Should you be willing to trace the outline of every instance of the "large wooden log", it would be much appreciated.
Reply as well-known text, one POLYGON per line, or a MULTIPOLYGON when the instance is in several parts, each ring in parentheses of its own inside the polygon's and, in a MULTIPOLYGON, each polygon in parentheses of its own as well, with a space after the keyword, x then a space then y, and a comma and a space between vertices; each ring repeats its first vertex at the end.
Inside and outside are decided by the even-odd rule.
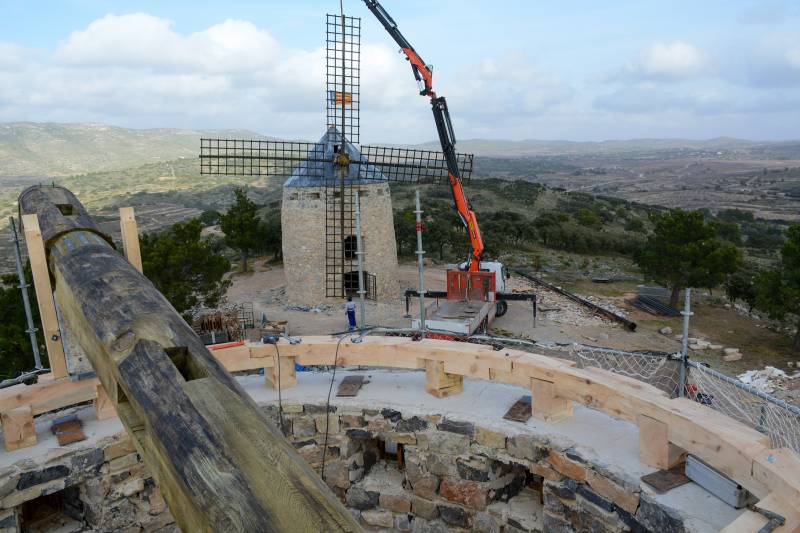
POLYGON ((97 226, 74 195, 65 188, 36 186, 25 190, 19 198, 20 213, 38 215, 56 300, 95 369, 101 383, 161 489, 174 517, 184 531, 360 531, 352 516, 298 454, 153 285, 114 249, 112 242, 97 226))

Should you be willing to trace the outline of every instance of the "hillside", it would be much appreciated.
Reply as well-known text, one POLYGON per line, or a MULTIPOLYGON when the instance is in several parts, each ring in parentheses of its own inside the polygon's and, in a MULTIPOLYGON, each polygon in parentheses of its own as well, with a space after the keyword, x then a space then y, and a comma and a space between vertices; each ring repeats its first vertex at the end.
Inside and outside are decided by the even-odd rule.
POLYGON ((0 123, 0 178, 36 176, 58 177, 93 172, 131 168, 154 162, 197 157, 201 136, 212 137, 256 139, 266 139, 259 134, 244 130, 132 129, 96 124, 26 123, 0 123))

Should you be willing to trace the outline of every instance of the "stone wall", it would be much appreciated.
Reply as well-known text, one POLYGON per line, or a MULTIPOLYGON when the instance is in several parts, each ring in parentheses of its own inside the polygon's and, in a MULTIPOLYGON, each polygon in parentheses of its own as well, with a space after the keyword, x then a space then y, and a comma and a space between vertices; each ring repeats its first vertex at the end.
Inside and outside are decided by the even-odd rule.
MULTIPOLYGON (((284 268, 287 279, 287 295, 289 302, 295 304, 316 305, 328 302, 325 289, 326 247, 325 195, 333 192, 323 187, 285 187, 283 191, 282 208, 282 239, 284 268)), ((377 299, 382 300, 397 298, 400 294, 397 278, 397 257, 390 191, 387 183, 379 183, 357 186, 361 200, 363 241, 365 254, 364 259, 364 270, 376 276, 377 299)))
POLYGON ((81 448, 79 443, 68 447, 58 448, 48 456, 21 461, 0 472, 0 531, 9 533, 19 531, 21 526, 28 528, 36 523, 40 531, 58 530, 64 533, 74 531, 179 532, 161 494, 126 433, 99 440, 94 448, 81 448), (56 495, 62 511, 46 521, 42 511, 56 495))
MULTIPOLYGON (((684 532, 681 516, 617 476, 587 461, 572 448, 564 449, 544 437, 530 434, 507 436, 462 420, 453 420, 439 415, 413 416, 391 409, 330 408, 328 413, 324 405, 283 404, 283 427, 299 454, 320 473, 325 453, 324 479, 368 530, 427 532, 464 531, 517 533, 522 532, 633 531, 684 532)), ((56 451, 51 456, 22 461, 0 473, 0 531, 16 531, 26 503, 47 494, 65 491, 65 514, 87 529, 66 529, 62 531, 173 531, 177 529, 154 482, 126 434, 100 440, 95 448, 80 448, 80 443, 56 451)), ((266 414, 278 423, 277 405, 265 406, 266 414)))

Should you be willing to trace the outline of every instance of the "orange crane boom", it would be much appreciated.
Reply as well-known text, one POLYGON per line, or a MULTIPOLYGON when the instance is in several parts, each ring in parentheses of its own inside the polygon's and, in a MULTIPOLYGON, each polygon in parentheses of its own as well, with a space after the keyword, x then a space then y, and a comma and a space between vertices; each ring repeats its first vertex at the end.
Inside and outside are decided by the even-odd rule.
POLYGON ((457 212, 469 235, 471 247, 466 269, 470 271, 479 271, 484 250, 484 246, 476 215, 469 202, 464 191, 458 166, 455 148, 456 141, 446 101, 443 96, 439 96, 433 91, 432 82, 433 75, 431 66, 425 63, 415 50, 399 31, 395 22, 377 0, 363 0, 367 6, 397 43, 411 65, 415 78, 420 85, 420 95, 429 97, 448 171, 448 178, 457 212))

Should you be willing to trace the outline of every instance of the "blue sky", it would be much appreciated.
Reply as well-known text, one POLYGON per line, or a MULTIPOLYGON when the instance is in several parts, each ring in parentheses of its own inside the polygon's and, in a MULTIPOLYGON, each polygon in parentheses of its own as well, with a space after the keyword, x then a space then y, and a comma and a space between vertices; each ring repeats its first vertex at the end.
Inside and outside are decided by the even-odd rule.
MULTIPOLYGON (((800 139, 800 1, 561 1, 445 1, 387 0, 383 3, 410 42, 435 68, 435 88, 448 98, 459 138, 595 140, 646 137, 689 137, 734 136, 755 139, 800 139)), ((281 2, 229 0, 225 2, 64 0, 31 2, 0 1, 0 121, 102 122, 129 127, 244 128, 279 137, 317 138, 323 128, 324 14, 338 11, 338 1, 281 2)), ((422 142, 436 136, 426 99, 418 96, 410 71, 387 34, 360 1, 345 0, 345 11, 362 19, 362 142, 422 142)))

